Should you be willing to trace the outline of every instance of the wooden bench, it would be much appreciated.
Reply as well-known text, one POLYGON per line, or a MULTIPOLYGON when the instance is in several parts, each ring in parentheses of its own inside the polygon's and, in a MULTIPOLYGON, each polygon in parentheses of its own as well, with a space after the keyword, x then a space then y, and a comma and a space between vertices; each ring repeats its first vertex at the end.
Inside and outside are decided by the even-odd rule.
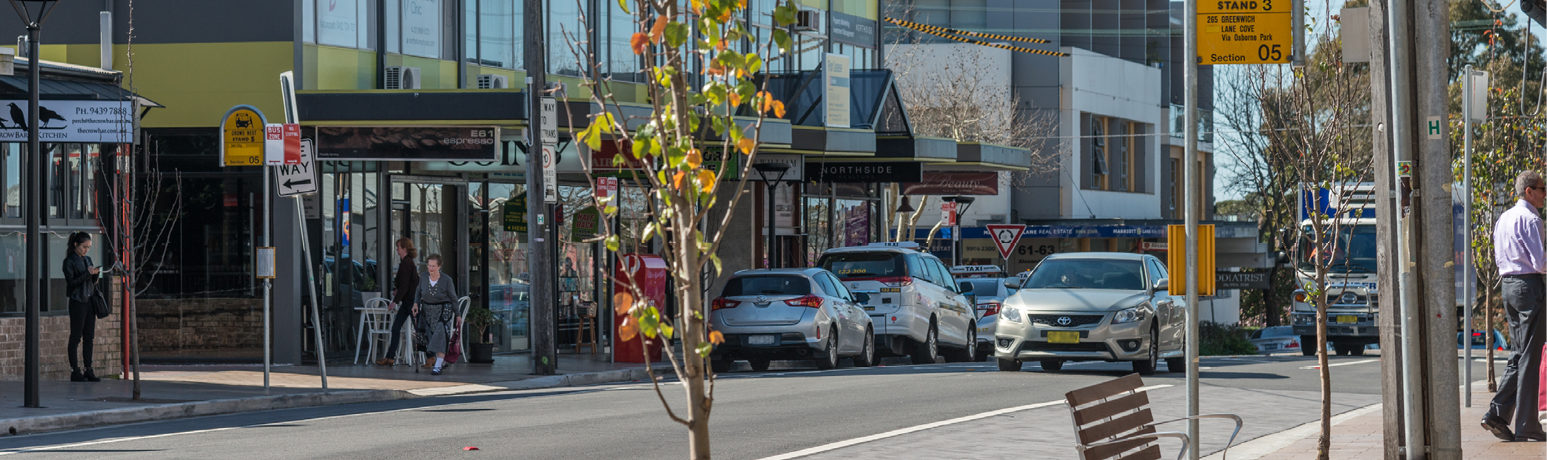
POLYGON ((1068 392, 1066 402, 1071 412, 1076 433, 1077 451, 1081 460, 1157 460, 1162 458, 1160 446, 1157 441, 1164 437, 1174 437, 1183 441, 1178 460, 1184 456, 1192 442, 1185 432, 1157 432, 1155 426, 1163 424, 1194 419, 1211 418, 1234 419, 1236 426, 1225 448, 1226 453, 1242 426, 1242 418, 1231 414, 1212 414, 1155 422, 1148 406, 1149 401, 1139 374, 1131 374, 1124 377, 1068 392))

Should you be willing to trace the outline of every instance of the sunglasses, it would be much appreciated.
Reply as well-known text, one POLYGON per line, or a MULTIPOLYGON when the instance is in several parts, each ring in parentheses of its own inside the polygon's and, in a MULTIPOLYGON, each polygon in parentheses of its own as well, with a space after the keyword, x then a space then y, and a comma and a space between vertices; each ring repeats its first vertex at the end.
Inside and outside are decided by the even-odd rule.
POLYGON ((1544 191, 1547 191, 1547 188, 1546 188, 1539 186, 1528 186, 1527 189, 1532 189, 1544 191))

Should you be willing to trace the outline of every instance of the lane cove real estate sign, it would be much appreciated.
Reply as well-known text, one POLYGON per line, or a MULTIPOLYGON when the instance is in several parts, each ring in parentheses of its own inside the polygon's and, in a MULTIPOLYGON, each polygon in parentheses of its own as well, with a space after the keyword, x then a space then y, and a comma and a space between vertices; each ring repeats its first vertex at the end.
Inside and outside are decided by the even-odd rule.
MULTIPOLYGON (((133 103, 129 101, 83 101, 45 100, 40 102, 38 119, 41 142, 68 143, 132 143, 134 139, 133 103)), ((27 127, 31 114, 27 113, 28 104, 26 100, 0 100, 0 127, 0 142, 27 142, 28 132, 27 127)))

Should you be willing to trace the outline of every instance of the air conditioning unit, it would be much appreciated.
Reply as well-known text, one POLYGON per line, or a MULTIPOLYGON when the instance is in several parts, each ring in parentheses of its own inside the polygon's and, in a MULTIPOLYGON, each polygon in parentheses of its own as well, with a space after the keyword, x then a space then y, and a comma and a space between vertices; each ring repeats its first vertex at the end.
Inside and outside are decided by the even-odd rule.
POLYGON ((797 12, 796 23, 793 30, 800 31, 814 31, 819 30, 819 26, 821 19, 820 11, 814 10, 800 10, 797 12))
POLYGON ((420 89, 420 69, 416 67, 396 66, 389 66, 385 68, 384 89, 420 89))
POLYGON ((502 75, 485 74, 478 76, 477 85, 478 89, 503 89, 508 88, 508 81, 506 76, 502 75))

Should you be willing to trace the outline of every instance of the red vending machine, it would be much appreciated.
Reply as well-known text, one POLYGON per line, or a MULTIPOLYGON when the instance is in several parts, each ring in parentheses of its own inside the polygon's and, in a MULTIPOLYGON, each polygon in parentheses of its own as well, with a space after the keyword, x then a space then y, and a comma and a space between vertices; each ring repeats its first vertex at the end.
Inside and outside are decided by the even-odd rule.
MULTIPOLYGON (((669 275, 667 265, 660 256, 645 254, 624 254, 619 257, 614 278, 614 292, 630 292, 629 283, 637 284, 645 300, 652 302, 664 314, 670 310, 666 304, 669 275)), ((634 339, 626 342, 620 340, 617 333, 612 334, 614 357, 615 362, 643 363, 645 340, 650 340, 648 351, 652 362, 658 362, 662 352, 662 340, 658 338, 652 340, 639 333, 634 339)), ((613 331, 618 331, 622 326, 625 316, 615 314, 613 331)))

